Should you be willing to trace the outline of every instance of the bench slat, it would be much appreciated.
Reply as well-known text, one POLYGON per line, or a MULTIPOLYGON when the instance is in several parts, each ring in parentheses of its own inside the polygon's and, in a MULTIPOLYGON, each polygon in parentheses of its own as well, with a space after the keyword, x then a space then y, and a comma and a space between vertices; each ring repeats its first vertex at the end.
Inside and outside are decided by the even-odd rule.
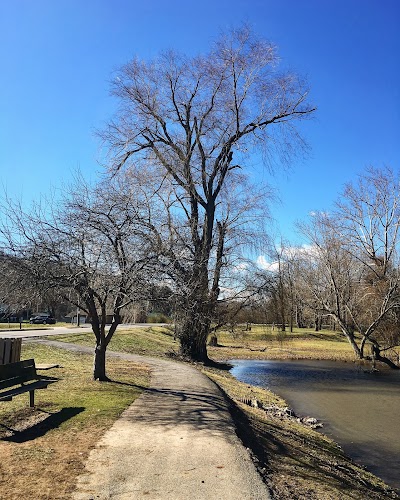
POLYGON ((30 380, 40 378, 36 372, 35 363, 33 359, 30 359, 4 365, 0 365, 0 390, 18 384, 26 382, 30 380))
POLYGON ((37 389, 41 389, 46 388, 50 384, 57 381, 57 379, 50 379, 44 378, 36 373, 35 361, 31 359, 12 363, 0 366, 0 401, 8 401, 12 399, 12 397, 26 392, 30 392, 30 406, 34 407, 34 391, 37 389))
POLYGON ((7 380, 0 380, 0 389, 11 387, 18 384, 22 384, 26 382, 26 377, 19 375, 17 376, 12 377, 5 379, 7 380))
POLYGON ((10 397, 18 395, 23 393, 32 391, 38 389, 47 388, 48 385, 57 381, 55 380, 49 380, 41 380, 12 389, 6 391, 0 392, 0 400, 9 400, 10 397))
POLYGON ((34 359, 27 359, 29 360, 24 360, 16 362, 0 365, 0 379, 8 378, 8 375, 11 374, 11 377, 14 373, 18 373, 22 370, 28 370, 36 372, 35 363, 34 359))

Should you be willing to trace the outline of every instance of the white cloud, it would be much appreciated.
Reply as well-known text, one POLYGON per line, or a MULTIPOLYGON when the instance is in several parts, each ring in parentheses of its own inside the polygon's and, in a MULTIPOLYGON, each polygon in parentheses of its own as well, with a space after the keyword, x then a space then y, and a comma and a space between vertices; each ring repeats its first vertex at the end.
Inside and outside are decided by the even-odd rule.
MULTIPOLYGON (((312 257, 316 255, 318 251, 316 247, 312 245, 305 244, 300 247, 286 247, 282 250, 283 249, 277 249, 281 254, 283 259, 293 259, 300 256, 307 257, 312 257)), ((270 261, 263 255, 259 255, 256 260, 256 263, 261 269, 269 271, 276 272, 279 270, 279 265, 278 261, 270 261)))
POLYGON ((258 266, 262 269, 270 271, 277 271, 279 266, 278 262, 268 262, 264 255, 260 255, 257 259, 256 262, 258 266))
POLYGON ((320 216, 323 218, 328 218, 330 217, 330 213, 329 212, 321 211, 310 211, 309 214, 310 217, 315 217, 319 215, 320 216))
POLYGON ((234 265, 234 269, 238 271, 243 271, 247 269, 248 269, 249 265, 247 262, 242 262, 235 266, 234 265))

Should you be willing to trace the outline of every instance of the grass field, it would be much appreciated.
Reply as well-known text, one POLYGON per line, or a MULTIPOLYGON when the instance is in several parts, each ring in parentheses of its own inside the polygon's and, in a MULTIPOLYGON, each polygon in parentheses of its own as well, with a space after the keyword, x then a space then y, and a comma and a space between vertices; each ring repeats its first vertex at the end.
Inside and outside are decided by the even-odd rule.
MULTIPOLYGON (((218 347, 208 346, 209 357, 218 361, 233 359, 322 359, 349 361, 355 361, 354 354, 349 344, 338 331, 324 330, 315 333, 312 329, 294 329, 293 333, 288 332, 284 334, 265 325, 253 325, 251 331, 245 331, 244 327, 236 329, 235 333, 223 331, 218 333, 218 347)), ((172 328, 150 326, 142 328, 126 329, 122 326, 113 337, 108 349, 138 354, 144 354, 160 356, 179 351, 179 342, 174 340, 172 328)), ((94 345, 94 338, 91 332, 76 335, 58 336, 57 339, 84 345, 94 345)))
MULTIPOLYGON (((70 323, 58 322, 55 324, 29 324, 31 323, 25 321, 21 323, 21 328, 22 330, 33 329, 50 329, 55 327, 56 326, 71 326, 71 324, 70 323)), ((20 330, 20 323, 13 322, 7 323, 9 322, 3 322, 1 323, 0 324, 0 331, 3 330, 20 330)))
MULTIPOLYGON (((284 336, 278 331, 263 325, 253 325, 251 331, 246 331, 242 328, 237 329, 234 334, 226 331, 218 332, 218 347, 208 347, 209 357, 218 361, 233 359, 325 359, 353 361, 355 356, 347 341, 343 339, 339 332, 325 330, 317 333, 310 329, 295 329, 293 333, 287 332, 284 336)), ((127 330, 122 327, 116 332, 107 349, 117 351, 160 356, 179 351, 179 342, 173 339, 173 332, 171 328, 149 326, 144 328, 127 330)), ((90 332, 76 335, 57 336, 57 340, 61 340, 89 346, 94 345, 94 335, 90 332)))
MULTIPOLYGON (((107 349, 111 351, 117 351, 135 354, 164 357, 171 352, 177 352, 179 349, 179 342, 173 339, 173 332, 170 328, 149 326, 149 327, 125 329, 122 325, 114 335, 107 349)), ((81 334, 58 335, 55 340, 75 343, 79 345, 90 346, 95 346, 95 338, 92 332, 88 331, 81 334)))
POLYGON ((10 402, 2 402, 0 406, 0 499, 67 499, 75 486, 76 478, 82 471, 89 452, 112 423, 140 394, 143 386, 148 385, 149 375, 147 367, 116 359, 108 359, 108 375, 117 382, 101 383, 92 380, 92 356, 81 354, 74 354, 65 350, 34 344, 25 344, 22 349, 22 359, 28 359, 33 356, 37 364, 46 362, 61 364, 60 368, 53 369, 45 374, 60 379, 46 389, 35 392, 35 409, 29 408, 29 394, 23 394, 15 398, 10 402))
MULTIPOLYGON (((312 329, 294 329, 293 333, 287 332, 283 333, 267 325, 252 325, 251 331, 246 331, 244 326, 237 327, 233 333, 229 331, 218 331, 218 347, 208 346, 209 357, 218 361, 233 359, 311 359, 350 361, 355 361, 354 354, 349 344, 339 331, 323 330, 316 332, 312 329)), ((142 328, 128 329, 121 325, 114 336, 108 348, 110 350, 147 355, 160 356, 179 351, 179 342, 173 339, 173 327, 155 327, 150 325, 142 328)), ((84 332, 86 333, 57 336, 57 340, 62 340, 88 346, 94 346, 94 337, 91 331, 84 332)), ((36 325, 25 324, 24 328, 38 327, 36 325)), ((6 326, 0 323, 0 329, 6 326)), ((400 345, 396 350, 400 352, 400 345)))
POLYGON ((220 360, 225 359, 321 359, 344 360, 349 361, 354 359, 353 351, 348 343, 339 332, 324 330, 315 333, 312 329, 294 329, 293 333, 287 332, 283 333, 266 325, 253 325, 251 331, 246 331, 243 327, 237 329, 234 333, 223 331, 218 334, 218 347, 209 347, 210 357, 220 360))

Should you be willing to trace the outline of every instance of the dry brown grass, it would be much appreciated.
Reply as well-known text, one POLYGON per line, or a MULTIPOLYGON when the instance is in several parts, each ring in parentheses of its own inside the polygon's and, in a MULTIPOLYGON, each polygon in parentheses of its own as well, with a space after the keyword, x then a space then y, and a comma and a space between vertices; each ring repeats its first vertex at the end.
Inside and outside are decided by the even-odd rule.
POLYGON ((239 326, 233 335, 231 332, 223 331, 218 334, 218 347, 209 347, 208 351, 211 358, 218 360, 239 359, 313 359, 347 361, 355 360, 354 354, 349 344, 339 332, 324 330, 317 333, 312 330, 300 329, 295 329, 293 333, 287 332, 283 335, 276 329, 272 330, 270 326, 260 325, 253 325, 251 331, 246 331, 239 326))
POLYGON ((0 442, 1 464, 1 471, 0 482, 2 494, 0 498, 9 499, 67 499, 75 487, 76 478, 83 470, 85 461, 91 448, 94 446, 106 429, 105 425, 101 426, 90 425, 87 430, 75 431, 71 430, 63 432, 51 433, 45 437, 38 437, 34 441, 22 443, 0 442))
POLYGON ((27 394, 16 397, 13 401, 1 403, 0 409, 0 498, 5 500, 18 499, 67 499, 75 488, 76 478, 83 470, 88 454, 104 433, 127 406, 140 394, 142 386, 147 385, 148 379, 148 370, 144 366, 117 359, 109 359, 108 364, 108 376, 119 382, 101 383, 92 380, 92 357, 43 346, 24 346, 23 351, 23 358, 34 357, 37 362, 50 361, 60 363, 62 367, 51 371, 51 375, 61 379, 44 390, 35 392, 36 405, 34 409, 29 408, 29 398, 27 394))

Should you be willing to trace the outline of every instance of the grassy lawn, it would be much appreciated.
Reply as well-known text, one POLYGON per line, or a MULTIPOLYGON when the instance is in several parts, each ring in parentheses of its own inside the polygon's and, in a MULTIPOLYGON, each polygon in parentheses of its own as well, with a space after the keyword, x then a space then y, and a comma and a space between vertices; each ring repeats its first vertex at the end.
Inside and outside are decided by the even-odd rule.
POLYGON ((23 346, 21 359, 35 358, 36 363, 56 363, 62 366, 44 373, 61 379, 46 389, 35 392, 35 409, 29 408, 29 393, 23 394, 14 398, 11 402, 1 402, 0 407, 0 498, 9 499, 64 499, 69 497, 75 486, 76 478, 82 471, 88 454, 100 438, 125 408, 139 396, 142 387, 148 384, 149 372, 144 366, 116 359, 108 359, 108 375, 117 382, 101 383, 92 380, 92 356, 74 353, 41 345, 28 344, 23 346))
MULTIPOLYGON (((343 339, 340 333, 327 330, 316 333, 310 329, 295 329, 293 333, 287 332, 284 337, 277 330, 271 331, 270 327, 262 325, 253 325, 252 330, 248 332, 243 329, 239 329, 233 334, 227 331, 218 332, 218 347, 208 347, 209 356, 216 360, 241 359, 313 359, 354 360, 354 354, 347 341, 343 339)), ((143 328, 126 329, 122 326, 118 329, 107 348, 111 350, 153 356, 164 356, 170 353, 179 351, 179 342, 174 340, 172 328, 147 326, 143 328)), ((94 337, 92 332, 85 333, 57 336, 57 340, 89 346, 94 346, 94 337)))
MULTIPOLYGON (((111 351, 116 351, 134 354, 163 357, 172 351, 179 351, 179 342, 173 339, 173 330, 163 327, 152 327, 152 326, 140 328, 125 329, 122 325, 114 335, 107 349, 111 351)), ((75 343, 79 345, 94 346, 95 342, 94 334, 91 331, 80 334, 62 335, 56 336, 54 340, 75 343)))
MULTIPOLYGON (((354 361, 354 354, 348 342, 336 331, 324 330, 316 333, 311 329, 294 329, 293 333, 287 332, 283 335, 277 330, 265 325, 253 325, 251 331, 245 331, 244 327, 236 330, 234 334, 227 331, 218 332, 218 347, 208 347, 209 357, 220 362, 232 359, 310 359, 354 361)), ((162 357, 179 351, 179 342, 173 339, 173 328, 157 327, 148 326, 143 328, 126 329, 122 326, 115 334, 108 347, 109 350, 120 351, 130 353, 162 357)), ((94 337, 92 332, 85 333, 57 336, 57 340, 89 346, 94 346, 94 337)))
MULTIPOLYGON (((51 329, 55 327, 59 327, 64 326, 62 327, 74 326, 69 323, 59 322, 55 324, 31 324, 28 322, 22 322, 21 325, 22 330, 33 329, 51 329)), ((0 330, 20 330, 20 323, 13 322, 7 323, 9 322, 0 323, 0 330)))
POLYGON ((294 329, 293 334, 288 331, 283 333, 266 325, 253 325, 251 331, 245 331, 244 327, 238 329, 233 333, 225 331, 218 333, 218 347, 209 347, 209 356, 217 360, 228 359, 324 359, 350 361, 354 360, 354 354, 347 340, 338 331, 324 330, 316 332, 311 329, 294 329))

